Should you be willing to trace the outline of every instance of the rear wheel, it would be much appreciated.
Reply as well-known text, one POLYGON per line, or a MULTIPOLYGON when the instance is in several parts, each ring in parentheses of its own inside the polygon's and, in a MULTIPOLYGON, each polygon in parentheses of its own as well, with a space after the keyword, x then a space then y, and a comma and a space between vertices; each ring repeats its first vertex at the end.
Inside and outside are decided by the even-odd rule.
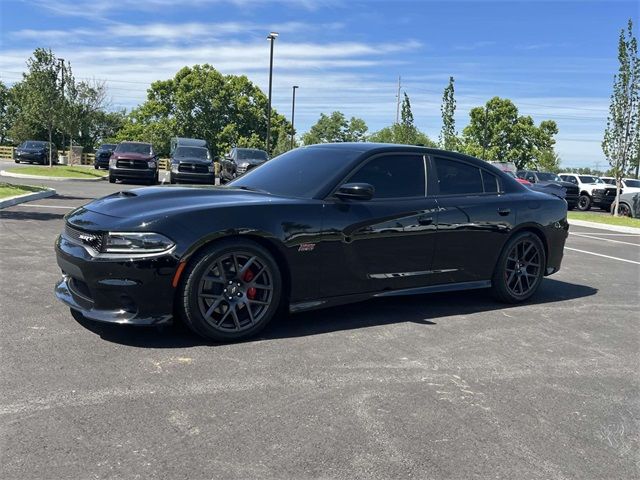
POLYGON ((518 303, 526 300, 534 294, 542 280, 546 263, 545 251, 541 241, 536 235, 530 232, 523 232, 514 236, 506 245, 498 261, 492 280, 492 292, 498 300, 509 303, 518 303))
POLYGON ((577 206, 580 211, 588 211, 591 207, 592 201, 590 196, 586 194, 581 194, 578 200, 578 204, 577 206))
POLYGON ((197 334, 218 341, 235 341, 254 335, 263 329, 277 312, 281 300, 282 282, 279 267, 268 251, 256 243, 246 240, 235 240, 216 243, 199 253, 189 264, 184 273, 181 294, 182 313, 186 324, 197 334))
MULTIPOLYGON (((618 212, 620 216, 632 217, 632 213, 630 208, 628 204, 624 203, 620 202, 622 203, 619 203, 618 212)), ((615 202, 611 205, 610 210, 611 214, 615 214, 615 202)))

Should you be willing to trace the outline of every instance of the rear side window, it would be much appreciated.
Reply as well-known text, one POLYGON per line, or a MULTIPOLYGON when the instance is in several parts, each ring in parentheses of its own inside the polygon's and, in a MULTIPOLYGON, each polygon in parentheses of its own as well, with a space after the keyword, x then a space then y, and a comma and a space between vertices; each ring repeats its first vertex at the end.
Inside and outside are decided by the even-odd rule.
POLYGON ((440 158, 435 158, 436 169, 438 175, 440 195, 477 194, 484 193, 483 179, 480 168, 461 162, 440 158))
POLYGON ((481 173, 483 182, 484 192, 487 193, 498 193, 498 180, 496 176, 482 169, 481 173))
POLYGON ((348 183, 369 183, 375 188, 374 198, 390 198, 417 197, 425 195, 425 173, 424 158, 419 155, 384 155, 369 161, 347 180, 348 183))

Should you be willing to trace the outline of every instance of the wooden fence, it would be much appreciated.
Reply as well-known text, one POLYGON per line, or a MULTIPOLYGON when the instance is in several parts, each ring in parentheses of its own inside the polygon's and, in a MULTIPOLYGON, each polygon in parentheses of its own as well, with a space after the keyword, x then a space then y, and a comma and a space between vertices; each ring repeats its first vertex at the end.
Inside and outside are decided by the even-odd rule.
MULTIPOLYGON (((13 159, 14 155, 15 147, 7 146, 0 146, 0 158, 7 159, 13 159)), ((91 153, 82 153, 81 164, 84 165, 93 165, 95 158, 95 154, 91 153)), ((166 170, 170 159, 159 159, 159 167, 166 170)), ((65 155, 67 152, 59 150, 58 153, 59 156, 65 155)))

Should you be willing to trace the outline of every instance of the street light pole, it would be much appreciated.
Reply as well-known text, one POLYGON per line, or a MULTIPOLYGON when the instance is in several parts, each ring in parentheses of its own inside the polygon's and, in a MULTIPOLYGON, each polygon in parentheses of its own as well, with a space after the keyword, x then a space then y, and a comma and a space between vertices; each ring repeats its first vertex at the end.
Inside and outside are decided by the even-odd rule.
POLYGON ((295 148, 294 147, 295 141, 295 130, 294 126, 295 110, 295 106, 296 90, 300 87, 296 85, 292 87, 292 106, 291 127, 291 149, 295 148))
MULTIPOLYGON (((64 104, 65 96, 64 86, 65 82, 65 61, 62 57, 58 59, 59 62, 61 74, 61 88, 63 104, 64 104)), ((64 155, 66 149, 65 140, 64 129, 63 127, 62 136, 62 147, 63 153, 64 155)))
POLYGON ((268 155, 270 150, 271 118, 272 89, 273 58, 274 44, 275 39, 279 36, 277 32, 270 32, 267 38, 270 42, 270 58, 269 77, 268 98, 267 121, 266 149, 268 155))

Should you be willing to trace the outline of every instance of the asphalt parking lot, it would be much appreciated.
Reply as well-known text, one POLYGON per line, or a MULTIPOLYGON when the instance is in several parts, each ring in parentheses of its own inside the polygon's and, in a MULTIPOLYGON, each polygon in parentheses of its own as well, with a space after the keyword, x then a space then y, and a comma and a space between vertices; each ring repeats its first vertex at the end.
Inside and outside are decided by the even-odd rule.
POLYGON ((640 474, 640 314, 640 236, 572 226, 561 272, 546 279, 534 300, 524 305, 506 306, 495 302, 483 291, 392 298, 291 316, 275 322, 257 339, 234 345, 207 344, 179 326, 159 330, 116 327, 77 322, 53 297, 53 285, 59 276, 52 245, 63 225, 62 216, 74 207, 127 186, 106 183, 37 182, 55 185, 58 196, 0 210, 1 334, 0 409, 0 479, 63 478, 185 478, 382 478, 633 479, 640 474))

